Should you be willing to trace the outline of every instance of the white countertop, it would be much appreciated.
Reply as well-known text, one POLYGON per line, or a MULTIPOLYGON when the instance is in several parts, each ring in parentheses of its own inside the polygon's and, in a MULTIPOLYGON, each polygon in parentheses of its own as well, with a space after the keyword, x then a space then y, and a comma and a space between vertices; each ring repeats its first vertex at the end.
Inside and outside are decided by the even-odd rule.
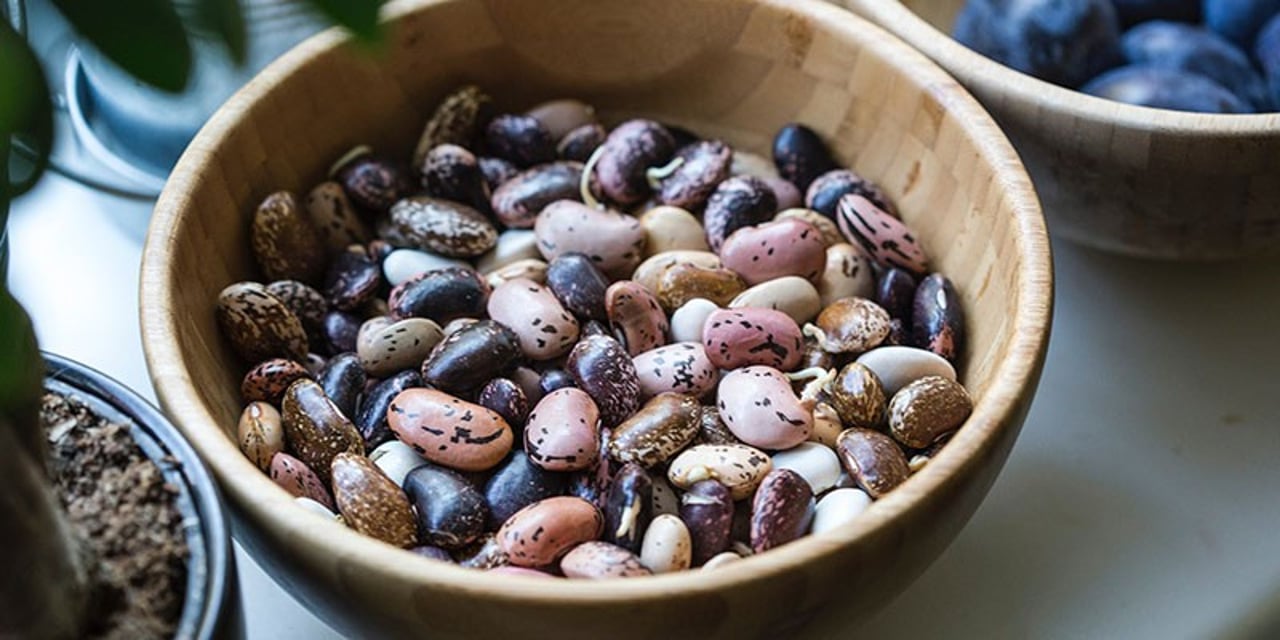
MULTIPOLYGON (((1280 637, 1280 379, 1273 368, 1280 362, 1280 260, 1194 265, 1128 260, 1057 242, 1055 249, 1057 292, 1054 332, 1040 389, 1021 436, 989 496, 954 543, 923 576, 858 634, 878 638, 1280 637)), ((32 314, 44 349, 85 362, 153 398, 142 355, 136 314, 139 255, 150 204, 114 199, 52 174, 33 192, 15 203, 11 224, 10 286, 32 314)), ((237 546, 242 592, 250 638, 321 640, 339 636, 301 607, 237 546)), ((805 633, 816 638, 850 637, 835 608, 805 633)))

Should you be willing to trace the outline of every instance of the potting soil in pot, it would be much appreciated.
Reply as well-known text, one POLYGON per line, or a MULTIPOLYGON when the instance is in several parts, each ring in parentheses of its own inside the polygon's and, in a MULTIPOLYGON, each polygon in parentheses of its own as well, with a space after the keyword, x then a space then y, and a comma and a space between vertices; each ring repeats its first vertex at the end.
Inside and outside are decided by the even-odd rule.
POLYGON ((108 422, 75 399, 51 392, 43 397, 41 420, 48 433, 54 487, 77 534, 92 554, 96 580, 95 605, 89 624, 90 638, 169 638, 174 634, 182 609, 187 578, 186 572, 187 546, 182 531, 182 516, 175 503, 177 489, 165 481, 160 469, 144 455, 131 436, 128 425, 108 422))

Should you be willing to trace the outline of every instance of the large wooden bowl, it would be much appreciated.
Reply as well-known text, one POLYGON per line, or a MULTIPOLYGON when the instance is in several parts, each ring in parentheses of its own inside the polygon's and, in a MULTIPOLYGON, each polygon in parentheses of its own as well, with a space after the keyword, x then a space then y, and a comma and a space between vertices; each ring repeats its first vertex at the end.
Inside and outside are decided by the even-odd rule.
POLYGON ((855 618, 875 610, 915 578, 947 545, 979 504, 1005 459, 1033 398, 1048 340, 1052 295, 1050 250, 1037 200, 1013 149, 975 100, 924 56, 844 10, 809 0, 563 0, 429 0, 391 5, 389 42, 375 60, 359 54, 335 31, 311 39, 265 71, 220 109, 182 157, 157 205, 143 259, 142 329, 150 372, 162 403, 216 472, 241 521, 241 538, 280 580, 329 621, 358 636, 656 638, 753 637, 804 618, 834 599, 855 618), (674 123, 767 154, 772 133, 786 121, 803 121, 827 136, 841 159, 886 187, 936 262, 958 285, 969 317, 971 349, 962 373, 977 400, 973 416, 935 461, 842 532, 804 540, 717 570, 604 583, 554 582, 490 575, 417 557, 306 513, 241 454, 230 436, 241 408, 237 384, 245 369, 218 333, 213 311, 216 292, 233 281, 257 278, 246 237, 255 202, 276 189, 304 190, 323 178, 329 162, 358 142, 408 155, 427 115, 441 97, 462 82, 478 82, 512 110, 554 97, 575 96, 597 105, 607 121, 638 114, 674 123))
POLYGON ((1016 145, 1042 198, 1052 233, 1089 246, 1120 253, 1157 258, 1202 260, 1239 258, 1280 252, 1280 113, 1252 115, 1212 115, 1139 107, 1094 97, 1048 83, 1012 69, 971 50, 949 37, 952 25, 965 0, 842 0, 849 8, 892 31, 946 68, 983 102, 1016 145))

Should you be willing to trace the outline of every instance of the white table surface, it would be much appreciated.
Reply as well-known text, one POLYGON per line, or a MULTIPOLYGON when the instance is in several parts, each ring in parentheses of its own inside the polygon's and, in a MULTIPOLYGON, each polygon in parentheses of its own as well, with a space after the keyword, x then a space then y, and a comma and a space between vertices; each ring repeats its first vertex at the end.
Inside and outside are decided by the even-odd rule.
MULTIPOLYGON (((861 637, 1082 638, 1280 637, 1280 378, 1273 367, 1280 363, 1280 260, 1194 265, 1134 261, 1056 243, 1057 296, 1053 338, 1039 393, 1019 440, 988 498, 953 544, 912 587, 860 631, 861 637)), ((128 202, 95 193, 54 174, 16 204, 11 218, 11 287, 33 315, 43 348, 97 367, 148 396, 154 396, 142 357, 136 312, 139 256, 149 203, 128 202)), ((242 594, 250 638, 321 640, 339 636, 295 602, 237 546, 242 594)), ((843 638, 852 635, 836 609, 804 633, 814 638, 843 638)))

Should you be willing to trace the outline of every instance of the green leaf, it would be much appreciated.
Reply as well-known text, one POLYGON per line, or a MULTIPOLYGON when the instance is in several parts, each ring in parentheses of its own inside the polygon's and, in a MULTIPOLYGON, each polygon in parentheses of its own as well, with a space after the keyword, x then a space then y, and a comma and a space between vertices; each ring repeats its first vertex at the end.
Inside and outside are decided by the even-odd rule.
POLYGON ((196 18, 201 27, 214 33, 222 40, 235 63, 241 65, 245 63, 247 55, 246 29, 243 14, 238 0, 198 0, 196 7, 196 18))
POLYGON ((321 13, 338 24, 348 29, 360 40, 368 44, 378 43, 381 38, 381 30, 378 18, 378 12, 384 0, 309 0, 310 4, 321 13))
POLYGON ((15 32, 6 21, 0 21, 0 65, 0 109, 0 153, 4 154, 0 176, 0 206, 7 212, 7 202, 28 190, 38 181, 48 163, 48 156, 52 148, 53 118, 49 89, 39 61, 25 39, 15 32), (11 176, 8 164, 10 150, 14 140, 19 140, 26 146, 35 151, 35 157, 25 175, 11 176))
POLYGON ((52 0, 76 30, 109 59, 140 80, 165 90, 177 92, 185 88, 191 71, 192 53, 187 34, 175 9, 167 0, 52 0))

